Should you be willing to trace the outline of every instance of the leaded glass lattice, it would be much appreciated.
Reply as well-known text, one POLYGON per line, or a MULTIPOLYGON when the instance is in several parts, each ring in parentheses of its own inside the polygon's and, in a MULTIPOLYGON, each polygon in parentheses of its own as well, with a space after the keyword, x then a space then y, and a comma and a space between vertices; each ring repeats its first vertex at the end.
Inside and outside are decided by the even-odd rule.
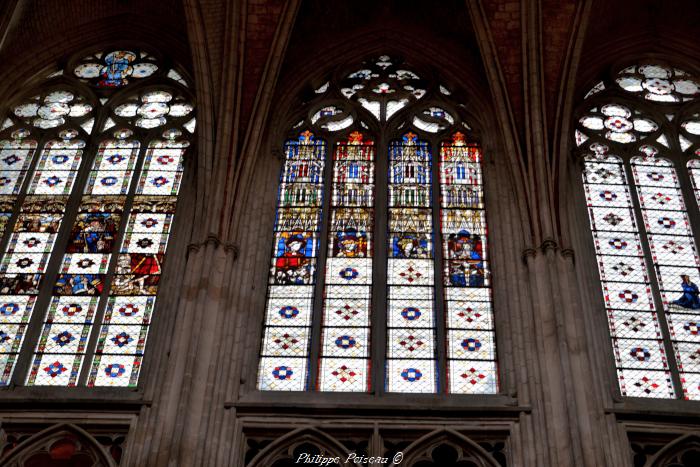
POLYGON ((454 94, 444 86, 431 84, 395 57, 381 56, 313 85, 315 98, 303 108, 306 116, 296 119, 288 138, 279 186, 272 265, 267 294, 257 385, 262 391, 304 391, 356 393, 495 394, 498 390, 497 368, 480 147, 461 131, 471 131, 458 107, 447 105, 445 98, 454 94), (439 150, 439 164, 433 161, 433 147, 439 150), (333 154, 325 164, 325 144, 333 154))
POLYGON ((114 244, 118 233, 128 190, 139 145, 137 140, 106 140, 101 144, 79 207, 77 217, 69 235, 69 242, 53 289, 53 293, 27 382, 28 385, 75 385, 79 374, 100 295, 103 290, 114 244), (55 371, 49 372, 44 369, 49 365, 54 365, 55 371))
POLYGON ((699 269, 700 264, 675 169, 670 161, 651 155, 646 157, 635 157, 631 161, 650 248, 669 327, 685 397, 691 399, 697 399, 700 395, 697 385, 700 370, 700 366, 694 362, 700 349, 696 322, 698 313, 683 306, 681 302, 676 302, 679 282, 684 290, 688 285, 686 277, 693 283, 700 283, 699 269))
POLYGON ((12 135, 12 139, 0 141, 0 171, 2 175, 0 177, 0 238, 2 238, 6 226, 10 220, 16 202, 36 150, 37 142, 32 139, 25 139, 27 135, 21 130, 16 130, 12 135))
POLYGON ((387 392, 433 393, 437 391, 436 352, 435 336, 436 320, 434 309, 434 240, 432 216, 432 158, 431 149, 426 141, 419 140, 415 133, 406 133, 401 140, 389 144, 389 201, 387 278, 389 318, 387 341, 386 384, 387 392))
POLYGON ((367 392, 369 385, 369 374, 371 310, 374 206, 375 148, 373 142, 358 132, 353 132, 347 140, 336 143, 333 156, 331 204, 321 338, 320 364, 318 387, 323 391, 367 392))
POLYGON ((323 177, 326 154, 326 143, 318 139, 310 132, 306 131, 295 141, 289 141, 285 147, 285 159, 278 194, 278 208, 274 231, 273 256, 269 277, 267 308, 259 371, 258 386, 260 390, 276 390, 297 391, 306 390, 308 383, 308 362, 313 299, 316 276, 323 197, 323 177))
MULTIPOLYGON (((6 327, 13 334, 3 331, 10 339, 5 340, 6 363, 2 384, 8 384, 29 322, 46 273, 46 267, 52 252, 58 232, 63 222, 65 209, 73 189, 75 179, 82 161, 85 142, 77 137, 77 131, 67 130, 61 133, 63 139, 47 142, 31 179, 29 188, 2 259, 0 270, 0 300, 5 311, 6 327)), ((75 381, 79 372, 79 363, 47 359, 42 369, 53 382, 57 377, 68 384, 75 381)), ((87 337, 86 330, 76 325, 64 333, 57 333, 50 342, 58 347, 65 345, 79 347, 85 344, 87 337)))
POLYGON ((659 61, 631 65, 616 72, 611 82, 600 82, 586 96, 585 109, 576 126, 576 143, 585 153, 584 183, 613 345, 622 395, 635 397, 700 399, 700 365, 696 362, 700 353, 696 324, 700 302, 697 285, 700 280, 700 263, 694 231, 700 227, 694 224, 700 200, 697 196, 698 138, 696 100, 700 91, 697 78, 685 71, 659 61), (687 164, 688 176, 676 171, 687 164))
POLYGON ((639 397, 675 397, 666 358, 660 327, 654 305, 650 284, 623 164, 618 157, 601 154, 586 157, 583 178, 596 251, 599 259, 598 264, 604 295, 620 387, 623 395, 639 397))
POLYGON ((447 336, 448 392, 460 394, 497 393, 496 347, 491 302, 490 278, 487 254, 487 228, 484 205, 480 147, 466 142, 464 134, 457 131, 450 142, 442 144, 440 149, 441 227, 444 268, 443 272, 447 336))
POLYGON ((180 139, 182 133, 178 130, 165 131, 162 139, 156 139, 150 143, 144 158, 122 241, 116 257, 115 274, 112 279, 105 313, 88 379, 88 386, 136 386, 144 355, 147 335, 151 324, 167 248, 174 218, 183 170, 183 161, 189 142, 180 139))
POLYGON ((3 368, 1 385, 12 383, 33 386, 136 386, 180 184, 185 151, 189 144, 180 129, 194 132, 194 107, 189 101, 184 76, 173 69, 164 68, 163 60, 146 51, 119 49, 68 60, 66 69, 48 75, 45 82, 13 104, 0 132, 0 228, 2 259, 0 263, 0 352, 3 368), (158 231, 152 239, 132 225, 139 216, 146 216, 158 231), (133 116, 120 109, 135 104, 133 116), (95 121, 108 122, 100 129, 95 128, 95 121))

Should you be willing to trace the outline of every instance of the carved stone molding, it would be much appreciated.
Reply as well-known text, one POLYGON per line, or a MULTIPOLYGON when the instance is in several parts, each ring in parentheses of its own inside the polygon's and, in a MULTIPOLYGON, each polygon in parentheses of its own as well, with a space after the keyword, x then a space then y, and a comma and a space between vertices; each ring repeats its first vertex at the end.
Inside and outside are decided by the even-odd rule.
POLYGON ((0 455, 0 464, 7 466, 42 465, 63 465, 68 462, 72 465, 91 465, 109 467, 116 466, 121 455, 121 447, 118 447, 119 453, 114 457, 115 452, 109 442, 103 444, 85 430, 73 424, 58 423, 32 435, 19 437, 12 435, 6 436, 6 441, 12 441, 13 445, 3 444, 3 451, 0 455))
POLYGON ((214 246, 215 249, 222 247, 227 254, 232 253, 235 260, 238 256, 239 250, 238 246, 233 243, 226 243, 221 241, 217 236, 213 234, 209 234, 205 240, 201 242, 191 243, 187 246, 188 256, 190 252, 197 252, 203 247, 210 245, 214 246))
POLYGON ((523 263, 527 264, 529 260, 537 256, 537 250, 533 248, 526 248, 521 254, 521 256, 523 263))
POLYGON ((575 251, 571 248, 561 248, 556 240, 549 238, 543 241, 538 248, 527 248, 521 252, 522 261, 527 264, 528 260, 535 257, 539 254, 545 254, 550 251, 557 253, 564 258, 574 261, 575 257, 575 251))
POLYGON ((272 432, 249 427, 243 429, 246 447, 244 465, 251 467, 269 466, 284 467, 313 462, 315 458, 338 458, 332 465, 351 466, 361 465, 412 466, 434 466, 448 467, 453 466, 504 467, 508 464, 507 433, 500 431, 488 433, 463 433, 449 428, 432 426, 398 428, 388 423, 373 427, 365 426, 352 426, 344 428, 308 425, 294 429, 277 427, 283 431, 272 432))

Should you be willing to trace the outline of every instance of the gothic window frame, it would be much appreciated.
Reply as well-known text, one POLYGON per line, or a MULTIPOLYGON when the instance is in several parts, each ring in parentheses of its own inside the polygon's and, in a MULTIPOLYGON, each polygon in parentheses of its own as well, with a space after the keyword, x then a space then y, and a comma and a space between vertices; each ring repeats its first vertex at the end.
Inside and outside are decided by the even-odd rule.
POLYGON ((124 400, 139 400, 148 382, 153 361, 159 358, 154 351, 164 340, 163 332, 173 317, 166 309, 173 307, 173 296, 164 289, 171 289, 169 282, 178 280, 172 271, 178 251, 184 251, 186 244, 186 224, 179 220, 187 208, 179 201, 171 215, 175 218, 166 233, 170 262, 166 261, 159 272, 165 280, 159 282, 156 304, 151 311, 151 319, 143 322, 148 328, 148 338, 142 351, 137 383, 126 386, 90 386, 91 370, 102 330, 109 325, 105 321, 109 299, 115 296, 106 286, 97 296, 95 314, 91 320, 76 386, 51 386, 26 384, 54 291, 54 286, 67 250, 70 235, 78 216, 82 198, 86 196, 91 172, 95 172, 94 162, 99 155, 100 144, 116 137, 116 132, 126 130, 131 133, 124 139, 139 142, 129 177, 129 191, 123 192, 124 202, 118 232, 110 251, 111 267, 105 272, 102 284, 113 284, 117 271, 117 259, 121 254, 129 223, 136 212, 131 209, 138 194, 138 186, 147 169, 147 158, 154 143, 163 139, 165 129, 175 129, 172 140, 185 147, 180 167, 172 170, 179 184, 177 199, 181 201, 192 189, 192 175, 196 151, 195 124, 196 102, 189 75, 176 61, 148 45, 130 42, 104 44, 80 50, 60 60, 35 75, 23 86, 12 90, 13 94, 0 106, 4 122, 11 119, 13 125, 0 130, 0 139, 10 139, 10 135, 19 128, 29 128, 31 137, 38 136, 36 149, 27 170, 6 229, 0 237, 0 247, 5 252, 32 176, 44 151, 44 145, 67 128, 76 128, 85 145, 66 204, 61 223, 46 264, 45 273, 21 346, 17 351, 17 360, 8 384, 0 388, 4 397, 17 400, 33 395, 61 394, 68 399, 87 399, 97 394, 124 400), (78 123, 67 122, 54 128, 40 130, 12 113, 17 105, 36 95, 54 89, 65 89, 87 98, 93 110, 84 120, 93 119, 89 131, 78 123), (166 91, 192 107, 185 115, 155 126, 135 124, 139 115, 118 117, 113 111, 118 106, 153 91, 166 91), (129 65, 144 64, 127 75, 128 82, 108 87, 97 83, 90 73, 80 77, 75 69, 85 63, 94 70, 109 51, 132 51, 136 55, 129 65))
MULTIPOLYGON (((379 245, 387 239, 387 179, 381 180, 388 172, 389 143, 410 131, 429 143, 433 163, 432 172, 432 217, 434 221, 433 235, 437 246, 432 266, 442 285, 443 259, 439 225, 440 213, 440 184, 439 163, 441 147, 456 130, 466 134, 467 141, 478 146, 482 152, 481 168, 483 177, 482 189, 486 193, 487 177, 484 173, 488 158, 481 143, 480 131, 471 127, 477 120, 465 105, 456 103, 466 101, 461 94, 457 97, 425 68, 407 64, 403 67, 426 79, 420 79, 423 90, 421 96, 396 112, 388 121, 373 117, 370 110, 356 101, 350 103, 343 87, 351 73, 365 67, 365 64, 339 67, 324 80, 316 80, 317 85, 306 92, 302 98, 303 102, 281 126, 289 130, 279 134, 270 144, 273 148, 284 147, 285 142, 298 138, 301 132, 309 131, 326 143, 326 162, 324 184, 324 217, 329 217, 332 161, 336 142, 347 139, 352 132, 358 131, 373 141, 376 149, 374 221, 375 234, 381 241, 374 242, 377 249, 372 272, 386 284, 387 245, 379 245), (436 119, 426 119, 442 126, 436 133, 422 130, 412 123, 414 117, 420 115, 422 111, 435 106, 444 109, 454 121, 450 123, 436 119), (354 120, 349 126, 338 131, 324 131, 323 126, 331 122, 341 121, 349 116, 354 120), (342 110, 338 114, 312 121, 315 113, 326 106, 335 106, 342 110)), ((305 391, 277 392, 257 389, 246 395, 255 400, 272 400, 281 397, 303 401, 310 393, 315 398, 333 400, 344 398, 367 401, 381 397, 384 401, 393 399, 400 400, 407 394, 386 391, 384 373, 386 345, 386 287, 374 287, 371 293, 372 301, 381 305, 372 307, 371 343, 372 383, 370 392, 325 392, 316 388, 321 326, 319 315, 322 306, 327 246, 327 223, 323 223, 318 250, 321 258, 317 264, 316 291, 313 312, 314 316, 311 341, 309 385, 305 391)), ((506 398, 505 394, 504 371, 497 356, 498 367, 495 371, 500 382, 498 391, 492 394, 446 394, 444 379, 447 364, 444 313, 444 296, 441 285, 435 292, 437 341, 440 385, 435 393, 411 395, 415 397, 443 398, 448 404, 452 398, 456 401, 491 404, 506 398)), ((494 299, 491 293, 492 315, 497 315, 494 299)), ((255 381, 260 357, 255 354, 255 377, 255 381)), ((487 213, 489 201, 486 194, 483 209, 487 213)), ((370 93, 364 88, 359 94, 364 98, 370 93)), ((260 328, 264 335, 265 321, 264 316, 260 328)), ((500 347, 502 338, 496 336, 496 344, 500 347)), ((488 256, 493 257, 493 250, 491 245, 488 256)), ((498 332, 495 323, 490 332, 498 332)), ((385 108, 381 105, 382 117, 385 108)), ((272 150, 279 155, 278 149, 272 150)))
MULTIPOLYGON (((658 93, 648 90, 655 87, 652 75, 646 76, 636 67, 656 65, 682 71, 685 75, 673 73, 667 80, 698 80, 698 67, 683 58, 648 54, 621 59, 607 67, 604 73, 588 83, 575 110, 572 125, 572 152, 581 164, 576 176, 584 178, 580 190, 586 220, 594 206, 604 206, 608 201, 600 202, 593 200, 593 179, 586 174, 587 163, 604 163, 604 158, 614 156, 622 169, 626 185, 617 185, 628 201, 636 229, 634 246, 638 245, 640 254, 631 256, 642 258, 651 308, 645 312, 652 321, 646 322, 658 328, 660 348, 667 369, 669 377, 669 386, 675 397, 641 396, 622 386, 619 371, 635 369, 621 362, 625 355, 616 341, 629 338, 623 331, 611 331, 613 324, 630 327, 622 321, 616 321, 626 314, 635 319, 642 317, 632 304, 629 312, 614 308, 615 290, 607 290, 606 279, 596 270, 595 300, 601 300, 608 327, 605 331, 606 353, 616 363, 609 369, 616 382, 611 390, 615 400, 626 406, 681 407, 697 403, 686 399, 678 366, 678 356, 673 344, 686 339, 672 337, 668 322, 669 310, 667 303, 677 299, 681 292, 674 292, 659 281, 661 270, 671 264, 668 259, 657 260, 665 232, 656 231, 651 222, 654 211, 652 200, 653 182, 646 182, 642 177, 645 164, 656 164, 659 159, 669 161, 669 171, 675 171, 675 185, 667 188, 680 195, 681 210, 671 210, 667 213, 678 213, 688 221, 689 245, 697 253, 700 242, 700 209, 688 168, 689 161, 700 158, 700 153, 693 154, 700 146, 700 140, 682 129, 682 124, 700 111, 697 93, 693 95, 665 89, 664 77, 659 83, 658 93), (603 108, 606 104, 622 106, 631 111, 631 115, 622 116, 621 127, 614 129, 607 126, 608 115, 603 115, 603 108), (624 126, 637 119, 649 119, 653 125, 643 122, 627 131, 624 126), (677 97, 679 102, 659 101, 669 95, 677 97), (621 142, 630 137, 626 134, 633 135, 634 142, 621 142), (647 193, 646 201, 638 195, 647 193), (584 118, 595 118, 584 124, 584 118)), ((601 268, 610 268, 606 263, 613 255, 603 251, 605 241, 593 239, 599 234, 608 234, 616 229, 594 228, 592 219, 582 229, 590 228, 593 235, 583 232, 585 251, 590 251, 592 262, 601 268)), ((657 339, 647 337, 639 342, 651 342, 657 339)), ((671 315, 684 316, 674 310, 671 315)), ((646 282, 643 277, 637 285, 646 282)), ((616 281, 608 279, 608 284, 616 281)))

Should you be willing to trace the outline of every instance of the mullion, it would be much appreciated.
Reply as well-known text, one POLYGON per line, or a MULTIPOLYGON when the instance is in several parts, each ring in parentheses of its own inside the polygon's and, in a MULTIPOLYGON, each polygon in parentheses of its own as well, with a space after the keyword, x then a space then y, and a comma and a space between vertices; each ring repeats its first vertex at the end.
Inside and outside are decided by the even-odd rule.
POLYGON ((315 275, 316 279, 313 286, 312 317, 311 329, 309 341, 308 364, 308 378, 306 390, 316 390, 319 372, 322 323, 323 319, 324 290, 326 277, 325 271, 328 252, 328 233, 330 226, 331 215, 332 181, 334 161, 334 156, 336 149, 337 140, 328 138, 326 142, 324 170, 322 177, 323 197, 321 205, 321 227, 319 234, 315 275))
POLYGON ((373 283, 370 300, 371 339, 371 383, 375 396, 385 394, 385 387, 387 352, 388 294, 387 282, 388 234, 388 179, 387 175, 389 164, 389 143, 383 132, 376 138, 374 203, 373 210, 374 216, 373 275, 373 283))
POLYGON ((444 274, 444 258, 441 215, 442 211, 442 184, 440 173, 442 161, 441 156, 442 147, 438 138, 432 138, 430 143, 432 148, 433 163, 431 165, 432 187, 431 192, 432 214, 433 232, 432 236, 434 256, 433 260, 434 276, 434 304, 435 334, 434 338, 437 354, 437 394, 443 394, 448 392, 448 368, 447 349, 448 341, 446 319, 446 300, 443 280, 444 274))

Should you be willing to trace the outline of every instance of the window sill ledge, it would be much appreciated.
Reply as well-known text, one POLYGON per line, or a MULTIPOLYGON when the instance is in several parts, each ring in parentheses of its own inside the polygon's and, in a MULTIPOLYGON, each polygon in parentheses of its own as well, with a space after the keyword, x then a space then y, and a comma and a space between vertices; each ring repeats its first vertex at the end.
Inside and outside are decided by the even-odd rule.
POLYGON ((225 403, 225 408, 234 408, 240 414, 261 414, 268 413, 346 415, 400 415, 404 418, 408 409, 412 414, 431 415, 442 417, 481 416, 492 418, 516 418, 522 413, 530 413, 531 406, 518 406, 516 399, 502 394, 488 395, 447 395, 425 394, 357 394, 335 393, 287 392, 264 392, 256 391, 242 396, 238 401, 225 403))
POLYGON ((656 420, 660 421, 665 420, 676 422, 686 420, 697 423, 700 416, 700 401, 695 401, 671 399, 666 400, 656 399, 657 400, 642 398, 625 398, 621 401, 615 403, 613 407, 606 408, 604 413, 613 414, 620 420, 656 420))
POLYGON ((102 387, 98 388, 76 387, 71 388, 38 386, 34 387, 16 386, 0 389, 0 410, 16 409, 39 410, 89 408, 108 407, 112 409, 127 410, 138 410, 143 406, 151 405, 151 400, 145 400, 142 390, 135 388, 124 388, 102 387))

